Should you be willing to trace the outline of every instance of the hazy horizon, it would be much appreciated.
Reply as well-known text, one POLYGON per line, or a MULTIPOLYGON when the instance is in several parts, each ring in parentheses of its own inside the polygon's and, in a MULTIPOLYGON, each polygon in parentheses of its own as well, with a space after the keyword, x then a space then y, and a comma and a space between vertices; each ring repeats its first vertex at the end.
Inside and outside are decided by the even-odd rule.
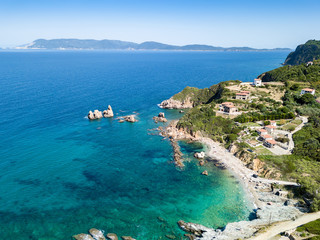
POLYGON ((297 45, 305 42, 310 39, 320 39, 320 32, 315 32, 319 22, 317 18, 320 7, 320 2, 311 0, 304 4, 296 0, 291 1, 285 0, 280 2, 273 0, 266 2, 260 2, 248 0, 241 1, 227 0, 222 2, 201 0, 197 1, 184 0, 154 2, 144 0, 134 1, 124 0, 115 2, 98 0, 91 1, 81 0, 72 0, 66 1, 58 0, 51 2, 36 0, 25 1, 19 0, 2 0, 0 4, 1 13, 0 18, 0 27, 2 34, 0 41, 0 47, 13 47, 29 43, 37 39, 57 39, 61 38, 94 39, 99 40, 106 39, 127 41, 139 43, 147 41, 154 41, 172 45, 202 44, 223 47, 281 48, 289 48, 294 49, 297 45))

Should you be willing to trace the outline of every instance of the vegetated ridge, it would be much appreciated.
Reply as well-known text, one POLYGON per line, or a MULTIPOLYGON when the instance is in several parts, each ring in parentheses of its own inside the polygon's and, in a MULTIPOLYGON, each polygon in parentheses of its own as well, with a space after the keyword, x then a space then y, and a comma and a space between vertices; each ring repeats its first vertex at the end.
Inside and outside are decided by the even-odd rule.
POLYGON ((303 44, 299 45, 294 52, 291 52, 287 57, 284 63, 286 65, 297 65, 309 62, 310 61, 316 60, 320 59, 320 41, 314 40, 310 40, 303 44))
POLYGON ((82 39, 53 39, 49 40, 43 39, 39 39, 27 44, 17 47, 17 49, 75 49, 108 50, 179 50, 202 51, 271 51, 287 51, 291 49, 287 48, 263 49, 258 49, 246 47, 232 47, 228 48, 218 47, 207 45, 194 44, 190 45, 180 46, 165 44, 157 42, 150 41, 144 42, 140 44, 136 43, 117 40, 104 40, 82 39))

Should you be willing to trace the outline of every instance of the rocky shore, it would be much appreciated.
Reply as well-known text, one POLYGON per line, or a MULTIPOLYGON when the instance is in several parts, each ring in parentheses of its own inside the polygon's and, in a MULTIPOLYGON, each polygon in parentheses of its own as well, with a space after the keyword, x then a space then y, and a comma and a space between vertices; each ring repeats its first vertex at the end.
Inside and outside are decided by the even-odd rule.
POLYGON ((219 166, 226 168, 238 179, 247 193, 248 198, 253 204, 253 210, 257 218, 251 221, 244 221, 229 223, 223 230, 210 228, 194 223, 187 223, 182 220, 178 222, 180 228, 191 234, 190 239, 198 239, 207 240, 215 239, 228 240, 249 238, 257 233, 267 225, 277 222, 296 219, 308 210, 304 206, 299 204, 296 200, 288 199, 287 192, 283 189, 274 187, 276 183, 277 186, 289 185, 293 187, 298 185, 295 183, 261 178, 257 177, 257 172, 247 168, 241 160, 218 143, 208 138, 203 137, 200 132, 190 134, 181 129, 176 128, 177 121, 173 121, 169 125, 162 133, 169 137, 172 141, 185 140, 197 141, 208 146, 205 155, 207 159, 219 162, 219 166))
MULTIPOLYGON (((103 230, 95 229, 97 228, 93 228, 89 230, 89 234, 84 233, 78 234, 73 236, 73 239, 78 240, 108 240, 106 239, 113 240, 117 240, 119 239, 117 235, 114 233, 108 233, 105 238, 104 232, 103 230)), ((121 239, 124 240, 137 240, 129 236, 122 236, 121 239)))
POLYGON ((169 109, 182 109, 191 108, 193 107, 193 103, 190 98, 186 98, 186 100, 182 101, 176 100, 172 98, 170 98, 170 99, 162 101, 159 105, 160 108, 169 109))

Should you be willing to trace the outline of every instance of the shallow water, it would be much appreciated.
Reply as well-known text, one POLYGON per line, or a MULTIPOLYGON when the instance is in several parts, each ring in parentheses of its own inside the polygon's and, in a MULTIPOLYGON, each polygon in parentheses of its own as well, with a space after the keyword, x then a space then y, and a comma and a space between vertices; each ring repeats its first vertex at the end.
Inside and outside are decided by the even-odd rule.
MULTIPOLYGON (((229 222, 248 219, 253 207, 247 200, 240 185, 227 171, 220 170, 211 164, 201 168, 192 156, 194 151, 201 151, 202 145, 180 142, 187 164, 183 171, 177 170, 172 163, 172 152, 170 144, 158 136, 150 135, 148 130, 159 126, 153 122, 152 117, 162 111, 156 105, 187 86, 208 87, 218 82, 233 79, 249 81, 261 73, 279 66, 288 52, 225 52, 159 52, 39 51, 17 52, 0 52, 0 109, 3 115, 0 121, 0 236, 4 239, 69 239, 74 234, 85 232, 92 227, 100 228, 108 232, 115 232, 119 235, 131 235, 139 239, 165 239, 166 233, 182 236, 183 232, 178 229, 176 222, 181 219, 198 223, 211 227, 222 227, 229 222), (111 104, 117 116, 138 112, 139 123, 119 123, 113 119, 102 119, 98 121, 89 121, 85 117, 89 110, 106 109, 111 104), (208 170, 209 176, 199 174, 204 170, 208 170)), ((172 120, 181 116, 176 110, 166 110, 165 114, 172 120)))

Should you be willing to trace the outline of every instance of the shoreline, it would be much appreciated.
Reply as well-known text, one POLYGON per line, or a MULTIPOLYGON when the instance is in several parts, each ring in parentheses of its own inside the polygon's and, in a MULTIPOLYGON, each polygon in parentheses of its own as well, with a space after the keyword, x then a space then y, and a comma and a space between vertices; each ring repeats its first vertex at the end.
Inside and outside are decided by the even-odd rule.
POLYGON ((253 176, 256 172, 246 167, 243 162, 218 143, 209 138, 202 136, 202 134, 197 132, 191 135, 183 130, 176 128, 177 120, 170 122, 168 126, 159 134, 175 141, 186 140, 195 142, 199 142, 207 146, 205 153, 207 158, 217 161, 230 172, 233 176, 237 178, 242 186, 247 198, 255 208, 251 209, 256 213, 256 218, 250 221, 243 221, 228 223, 224 229, 215 229, 194 223, 187 223, 182 220, 178 222, 180 228, 187 232, 192 233, 197 240, 209 240, 214 239, 229 240, 241 238, 247 239, 256 235, 261 229, 274 223, 296 219, 306 213, 307 209, 298 205, 297 201, 286 197, 287 192, 282 189, 273 189, 272 184, 295 186, 299 186, 297 183, 263 178, 253 176))

